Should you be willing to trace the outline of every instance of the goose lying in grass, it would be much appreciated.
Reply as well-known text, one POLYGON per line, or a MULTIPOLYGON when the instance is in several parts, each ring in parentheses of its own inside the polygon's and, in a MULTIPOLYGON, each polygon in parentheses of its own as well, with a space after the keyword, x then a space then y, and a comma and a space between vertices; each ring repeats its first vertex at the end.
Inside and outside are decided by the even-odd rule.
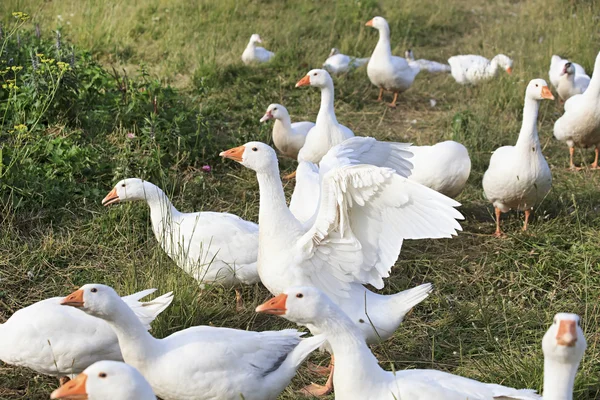
POLYGON ((382 101, 383 91, 386 90, 394 93, 393 101, 388 105, 391 107, 396 107, 398 94, 408 90, 412 85, 417 74, 419 73, 420 69, 415 67, 411 67, 406 59, 392 55, 390 41, 390 29, 386 20, 382 17, 377 16, 367 22, 366 25, 374 28, 379 31, 379 39, 370 59, 367 68, 367 74, 372 84, 376 86, 380 89, 378 101, 382 101))
POLYGON ((525 212, 525 218, 523 230, 527 229, 531 209, 543 199, 551 188, 552 178, 550 169, 542 153, 537 130, 537 123, 539 103, 542 99, 554 99, 544 79, 534 79, 528 85, 526 90, 522 125, 517 142, 515 146, 503 146, 494 151, 491 157, 489 166, 483 177, 483 186, 485 197, 494 204, 496 219, 496 227, 495 236, 502 236, 503 234, 500 228, 500 217, 502 212, 507 212, 511 209, 517 209, 525 212))
POLYGON ((543 396, 543 400, 572 400, 575 377, 580 363, 586 350, 587 344, 582 330, 580 326, 580 318, 576 314, 564 313, 560 313, 555 315, 553 323, 544 336, 542 343, 542 347, 544 355, 544 373, 543 396))
POLYGON ((157 339, 150 335, 132 312, 111 287, 98 284, 87 284, 62 300, 62 305, 76 307, 95 317, 100 318, 107 322, 116 334, 125 362, 138 370, 150 384, 155 394, 164 400, 211 400, 215 399, 230 400, 275 400, 290 382, 300 364, 310 353, 324 342, 324 337, 316 336, 301 341, 301 333, 292 329, 280 331, 255 332, 208 326, 198 326, 179 331, 163 339, 157 339))
POLYGON ((249 42, 242 55, 242 61, 247 65, 251 64, 264 63, 269 61, 273 58, 275 54, 273 52, 269 51, 264 48, 256 45, 262 43, 261 37, 257 34, 252 34, 249 42))
POLYGON ((405 57, 409 64, 413 68, 418 68, 422 71, 427 71, 431 73, 437 73, 450 72, 451 70, 449 65, 433 61, 422 59, 415 60, 413 52, 411 49, 405 50, 405 57))
POLYGON ((157 400, 153 392, 151 387, 141 374, 134 368, 122 362, 106 361, 99 361, 89 367, 74 379, 53 392, 50 397, 52 399, 66 399, 109 400, 157 400))
POLYGON ((308 121, 303 121, 292 123, 288 112, 286 108, 279 104, 270 104, 260 122, 264 122, 270 120, 274 120, 272 135, 275 147, 284 155, 293 159, 297 159, 299 151, 304 145, 308 133, 316 124, 308 121))
MULTIPOLYGON (((61 297, 54 297, 33 304, 14 313, 4 324, 0 324, 0 360, 8 364, 29 368, 41 374, 59 377, 63 383, 72 375, 79 374, 92 364, 101 360, 112 360, 119 361, 123 359, 116 336, 108 324, 101 320, 91 317, 77 309, 61 307, 61 297)), ((169 306, 173 298, 171 292, 147 302, 139 302, 140 299, 153 293, 156 289, 149 289, 122 298, 123 305, 128 308, 143 330, 148 330, 152 321, 165 309, 169 306)))
POLYGON ((591 169, 598 169, 598 161, 600 148, 600 52, 595 59, 594 71, 590 83, 586 91, 582 94, 574 95, 565 102, 564 108, 565 112, 555 123, 554 128, 554 135, 558 140, 566 142, 569 148, 570 156, 570 169, 577 169, 573 161, 574 147, 595 147, 595 157, 594 161, 591 165, 591 169))
POLYGON ((448 400, 541 399, 533 390, 519 390, 499 385, 483 383, 467 378, 436 370, 408 370, 391 372, 383 370, 365 342, 362 334, 350 317, 321 291, 314 287, 296 287, 288 289, 274 298, 257 307, 256 311, 280 316, 302 325, 314 327, 325 335, 335 358, 335 365, 333 375, 333 382, 336 400, 396 400, 400 399, 421 400, 441 399, 448 400))
MULTIPOLYGON (((557 55, 553 55, 551 59, 550 67, 549 72, 549 78, 552 85, 557 88, 563 71, 566 63, 571 62, 567 59, 564 59, 557 55)), ((584 68, 580 65, 576 63, 572 62, 571 63, 575 68, 575 75, 587 75, 584 68)))
POLYGON ((491 61, 484 57, 477 55, 459 55, 449 58, 448 62, 451 68, 451 73, 457 83, 464 85, 474 85, 483 81, 489 80, 497 76, 499 68, 504 69, 508 74, 512 74, 512 68, 513 62, 508 56, 501 54, 497 54, 491 61))
MULTIPOLYGON (((365 288, 362 284, 370 284, 377 288, 383 288, 383 278, 387 276, 398 257, 403 239, 416 239, 450 237, 461 229, 456 220, 463 216, 453 208, 460 204, 418 183, 409 181, 391 169, 367 165, 347 165, 327 171, 321 179, 319 208, 305 224, 298 221, 287 207, 278 169, 277 157, 273 149, 264 143, 251 142, 220 154, 256 171, 260 192, 259 228, 259 273, 263 284, 274 294, 282 293, 288 287, 300 285, 316 286, 330 295, 360 328, 365 338, 371 342, 389 338, 402 321, 406 312, 425 298, 431 289, 428 284, 394 295, 379 295, 365 288)), ((308 388, 310 393, 319 395, 329 393, 331 386, 329 381, 325 388, 308 388)), ((309 327, 314 334, 319 332, 309 327)))
POLYGON ((444 141, 431 146, 411 146, 407 149, 415 155, 409 160, 413 165, 412 173, 407 179, 417 182, 449 197, 454 198, 460 194, 464 188, 470 174, 471 166, 470 158, 466 147, 459 143, 452 141, 444 141))
POLYGON ((564 66, 560 79, 558 81, 557 92, 561 100, 565 101, 575 95, 584 93, 590 82, 590 77, 585 74, 576 74, 576 70, 572 62, 567 62, 564 66))
POLYGON ((332 48, 330 53, 327 59, 323 64, 323 68, 333 74, 340 74, 345 73, 349 71, 367 64, 370 58, 357 58, 353 57, 343 54, 336 48, 332 48))
MULTIPOLYGON (((229 213, 206 212, 186 213, 179 212, 160 188, 150 182, 135 178, 130 178, 119 181, 101 203, 106 206, 125 201, 146 201, 150 209, 150 217, 154 234, 161 247, 176 264, 200 283, 216 283, 233 287, 243 284, 252 284, 260 282, 256 267, 258 247, 258 226, 229 213)), ((240 291, 236 288, 238 310, 242 307, 240 291)))

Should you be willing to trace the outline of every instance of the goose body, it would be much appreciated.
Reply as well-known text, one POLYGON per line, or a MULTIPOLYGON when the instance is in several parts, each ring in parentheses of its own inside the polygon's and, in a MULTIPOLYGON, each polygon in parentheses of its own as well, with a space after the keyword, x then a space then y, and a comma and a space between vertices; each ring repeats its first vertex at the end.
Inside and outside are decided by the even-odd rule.
POLYGON ((179 331, 163 339, 156 339, 147 332, 111 287, 98 284, 87 284, 61 301, 66 306, 79 307, 88 314, 106 320, 116 334, 126 363, 136 368, 150 384, 155 394, 165 400, 238 400, 242 398, 248 400, 275 400, 290 382, 301 362, 324 341, 324 337, 315 337, 301 341, 301 333, 292 329, 278 331, 254 332, 208 326, 198 326, 179 331))
MULTIPOLYGON (((60 305, 62 297, 54 297, 33 304, 14 313, 4 324, 0 324, 0 360, 8 364, 29 368, 41 374, 59 377, 64 377, 78 374, 95 362, 102 360, 110 360, 119 361, 123 360, 116 336, 108 324, 101 320, 91 317, 79 310, 72 308, 66 308, 60 305)), ((151 323, 172 301, 171 292, 148 302, 139 302, 140 299, 153 293, 156 289, 149 289, 123 298, 123 304, 130 309, 133 316, 140 320, 140 324, 144 330, 149 329, 151 323)))
POLYGON ((590 82, 590 77, 585 74, 576 74, 576 70, 573 63, 567 62, 564 67, 557 85, 557 92, 560 98, 565 101, 575 95, 584 93, 590 82))
POLYGON ((257 308, 258 312, 279 315, 296 323, 315 326, 324 333, 332 349, 335 362, 333 381, 336 400, 395 400, 400 399, 423 400, 433 400, 442 399, 447 400, 542 399, 532 390, 521 390, 494 384, 489 384, 444 372, 433 370, 408 370, 389 372, 382 369, 366 344, 360 331, 350 318, 339 307, 317 288, 311 287, 296 287, 291 288, 257 308))
POLYGON ((450 65, 428 60, 424 59, 419 59, 415 60, 413 51, 409 48, 405 53, 405 57, 409 64, 413 69, 417 68, 422 71, 427 71, 431 73, 443 73, 451 71, 450 65))
POLYGON ((264 48, 256 45, 263 42, 258 34, 253 34, 250 39, 249 42, 242 55, 242 60, 246 65, 253 64, 265 63, 269 61, 273 58, 275 54, 273 52, 269 51, 264 48))
POLYGON ((474 85, 483 81, 487 81, 497 76, 499 68, 505 69, 508 74, 512 73, 512 67, 513 61, 508 57, 502 54, 496 55, 492 60, 478 55, 459 55, 448 58, 448 63, 451 69, 451 73, 456 82, 463 85, 474 85))
POLYGON ((279 104, 270 104, 267 109, 265 115, 261 118, 260 122, 264 122, 273 119, 274 121, 272 134, 274 146, 284 155, 293 159, 297 159, 299 151, 304 145, 308 133, 316 124, 308 121, 303 121, 292 123, 290 116, 286 108, 279 104))
POLYGON ((412 146, 407 150, 411 151, 414 155, 410 160, 413 165, 412 173, 409 177, 410 180, 417 182, 449 197, 455 198, 464 188, 470 174, 471 166, 471 162, 467 149, 462 144, 452 141, 444 141, 431 146, 412 146))
POLYGON ((501 234, 499 222, 501 213, 514 209, 525 211, 525 220, 524 231, 527 227, 530 210, 542 200, 551 188, 552 178, 550 169, 542 153, 537 130, 537 119, 540 99, 554 99, 545 81, 541 79, 534 79, 529 84, 526 91, 522 125, 517 142, 515 146, 503 146, 494 151, 491 157, 489 166, 483 177, 483 187, 485 195, 495 208, 497 223, 496 236, 501 234))
MULTIPOLYGON (((568 59, 564 59, 557 55, 552 55, 551 60, 549 71, 549 78, 552 85, 556 88, 558 87, 561 76, 564 69, 565 64, 570 62, 568 59)), ((575 75, 583 75, 587 76, 584 68, 580 65, 576 63, 572 62, 570 63, 574 66, 575 70, 575 75)))
POLYGON ((145 200, 149 206, 153 232, 160 245, 170 258, 181 268, 201 283, 217 283, 227 286, 236 286, 240 284, 252 284, 259 281, 256 266, 258 247, 258 226, 251 222, 246 221, 233 214, 212 212, 183 213, 178 211, 160 188, 150 182, 135 178, 129 178, 119 182, 105 198, 102 204, 109 205, 124 201, 145 200))
POLYGON ((369 58, 357 58, 353 57, 340 53, 338 49, 332 48, 330 53, 323 65, 323 68, 333 74, 340 74, 348 72, 353 69, 358 68, 368 63, 369 58))

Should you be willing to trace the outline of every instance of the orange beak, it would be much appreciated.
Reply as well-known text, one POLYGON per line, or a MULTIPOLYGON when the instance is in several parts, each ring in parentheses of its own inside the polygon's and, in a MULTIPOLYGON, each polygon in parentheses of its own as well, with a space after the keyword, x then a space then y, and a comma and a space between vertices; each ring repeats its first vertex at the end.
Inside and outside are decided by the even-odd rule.
POLYGON ((554 97, 551 92, 547 85, 542 88, 541 94, 542 98, 547 99, 554 100, 554 97))
POLYGON ((576 323, 575 321, 567 321, 564 320, 560 321, 556 338, 559 345, 564 346, 571 347, 575 346, 577 340, 576 323))
POLYGON ((258 306, 255 311, 267 314, 278 315, 283 315, 287 312, 286 306, 287 294, 282 294, 279 295, 258 306))
POLYGON ((365 25, 366 26, 373 27, 373 19, 372 19, 368 21, 365 25))
POLYGON ((309 75, 306 75, 300 80, 296 83, 295 87, 298 88, 298 87, 310 85, 310 79, 309 75))
POLYGON ((76 307, 83 307, 84 305, 84 294, 83 290, 79 289, 66 297, 62 300, 60 304, 63 305, 71 306, 76 307))
POLYGON ((102 206, 107 206, 120 202, 119 196, 118 196, 116 187, 112 189, 102 201, 102 206))
POLYGON ((239 146, 220 153, 219 155, 225 158, 229 158, 230 159, 241 163, 243 160, 243 155, 245 150, 245 146, 239 146))
POLYGON ((261 123, 266 121, 269 120, 273 119, 273 116, 271 111, 269 109, 260 120, 261 123))
POLYGON ((508 67, 507 66, 506 71, 508 74, 512 74, 512 67, 508 67))
POLYGON ((86 389, 87 374, 81 373, 74 379, 66 383, 51 394, 50 399, 86 400, 89 398, 86 389))

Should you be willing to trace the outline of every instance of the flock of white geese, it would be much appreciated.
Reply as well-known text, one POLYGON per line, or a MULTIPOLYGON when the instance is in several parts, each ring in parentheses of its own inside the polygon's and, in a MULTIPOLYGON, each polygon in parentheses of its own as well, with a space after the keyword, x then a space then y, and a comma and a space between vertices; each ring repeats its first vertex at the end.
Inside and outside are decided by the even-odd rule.
MULTIPOLYGON (((261 121, 273 120, 273 142, 282 155, 297 159, 296 184, 290 203, 286 202, 275 150, 262 142, 250 142, 220 154, 255 171, 260 191, 259 225, 225 212, 179 213, 162 190, 148 181, 132 178, 119 181, 102 202, 105 206, 125 201, 145 201, 149 206, 153 232, 160 245, 176 264, 201 283, 216 283, 233 288, 260 281, 275 297, 256 308, 257 312, 276 315, 310 329, 311 338, 296 330, 256 332, 209 326, 194 326, 158 340, 148 332, 151 323, 173 300, 171 292, 144 303, 140 300, 155 291, 150 289, 123 298, 105 284, 88 284, 64 298, 50 298, 20 310, 0 326, 0 359, 6 363, 30 368, 39 373, 59 377, 63 385, 51 394, 51 399, 132 400, 191 400, 226 399, 273 400, 287 387, 302 362, 319 346, 332 354, 326 385, 313 384, 303 389, 306 395, 323 396, 334 390, 336 399, 486 400, 542 398, 534 391, 481 382, 437 370, 383 371, 367 344, 389 339, 412 308, 426 298, 433 288, 427 283, 393 295, 380 295, 364 287, 367 283, 380 290, 398 257, 404 239, 450 238, 461 230, 455 198, 465 186, 471 165, 466 147, 452 141, 429 146, 415 146, 359 137, 335 119, 333 81, 326 69, 313 69, 295 85, 320 88, 321 104, 316 122, 291 122, 289 113, 281 104, 270 104, 261 121)), ((525 210, 525 230, 533 207, 546 195, 551 185, 551 172, 542 153, 537 131, 537 115, 540 100, 554 98, 544 79, 534 79, 526 87, 522 127, 515 145, 496 149, 483 180, 484 193, 496 209, 497 235, 501 235, 500 214, 511 209, 525 210)), ((355 59, 333 50, 324 67, 337 74, 367 64, 368 79, 381 90, 394 92, 393 106, 399 94, 410 87, 420 70, 450 72, 459 84, 472 84, 495 77, 500 67, 510 73, 513 61, 501 54, 490 60, 474 55, 451 57, 446 64, 414 59, 410 50, 406 59, 391 55, 389 26, 383 17, 376 17, 365 24, 379 30, 379 40, 370 59, 355 59)), ((596 169, 600 131, 600 56, 596 59, 596 72, 590 80, 580 66, 554 55, 549 78, 565 102, 565 113, 555 124, 555 136, 568 144, 572 156, 574 146, 596 146, 596 169)), ((577 314, 557 313, 541 344, 544 355, 544 400, 572 400, 574 378, 587 345, 577 314)), ((274 54, 256 44, 262 41, 255 33, 241 57, 245 63, 268 62, 274 54)), ((237 304, 241 311, 244 305, 238 292, 237 304)))

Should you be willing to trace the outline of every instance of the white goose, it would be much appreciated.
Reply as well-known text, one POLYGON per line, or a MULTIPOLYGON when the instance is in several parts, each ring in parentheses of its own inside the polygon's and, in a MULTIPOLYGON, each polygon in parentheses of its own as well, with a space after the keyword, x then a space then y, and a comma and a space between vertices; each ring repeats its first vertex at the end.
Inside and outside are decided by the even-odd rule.
POLYGON ((564 313, 560 313, 555 315, 553 323, 544 336, 542 343, 542 347, 544 355, 544 373, 543 396, 543 400, 572 400, 575 377, 580 363, 586 350, 587 344, 582 330, 580 326, 580 318, 576 314, 564 313))
MULTIPOLYGON (((70 376, 78 374, 95 362, 102 360, 122 361, 122 357, 116 336, 108 324, 101 320, 91 317, 77 309, 61 307, 61 297, 54 297, 33 304, 14 313, 4 324, 0 324, 0 360, 8 364, 29 368, 41 374, 59 377, 63 383, 70 376)), ((150 328, 150 324, 173 300, 172 294, 168 293, 148 302, 139 302, 140 299, 153 293, 156 289, 149 289, 122 298, 123 302, 139 320, 144 331, 150 328)))
MULTIPOLYGON (((549 78, 552 85, 556 88, 560 79, 566 63, 570 62, 568 59, 564 59, 557 55, 552 55, 549 72, 549 78)), ((587 75, 584 68, 580 65, 576 63, 571 62, 575 68, 575 75, 587 75)))
POLYGON ((533 79, 528 85, 526 90, 522 125, 517 142, 515 146, 503 146, 494 151, 491 157, 489 166, 483 177, 483 186, 485 197, 494 204, 496 219, 496 227, 495 236, 503 235, 500 226, 500 219, 501 213, 514 209, 523 210, 525 214, 523 230, 527 229, 531 209, 543 199, 551 188, 552 178, 550 169, 542 153, 537 130, 537 123, 539 103, 542 99, 554 99, 544 79, 533 79))
POLYGON ((368 63, 369 58, 359 58, 351 57, 347 55, 343 54, 336 48, 332 48, 330 53, 323 65, 323 68, 330 72, 330 73, 337 74, 345 73, 353 69, 358 68, 368 63))
POLYGON ((422 59, 415 60, 413 50, 409 49, 405 51, 405 57, 411 67, 418 68, 422 71, 427 71, 431 73, 437 73, 450 72, 451 70, 450 66, 447 64, 440 63, 433 61, 422 59))
MULTIPOLYGON (((102 201, 104 206, 127 201, 145 201, 149 205, 153 232, 161 247, 176 264, 200 283, 217 283, 227 286, 237 286, 241 284, 252 284, 259 281, 256 265, 258 249, 258 226, 233 214, 212 212, 181 213, 172 204, 165 193, 158 187, 150 182, 135 178, 129 178, 119 182, 102 201)), ((242 307, 239 289, 235 288, 238 308, 242 307)))
POLYGON ((269 51, 264 48, 256 45, 263 42, 258 34, 252 34, 249 42, 242 55, 242 61, 247 65, 255 63, 264 63, 269 61, 273 58, 275 54, 273 52, 269 51))
POLYGON ((466 147, 461 144, 454 141, 444 141, 431 146, 411 146, 407 149, 415 155, 410 160, 413 165, 412 173, 409 177, 410 180, 417 182, 449 197, 454 198, 460 194, 464 188, 469 177, 471 168, 471 161, 466 147))
POLYGON ((298 161, 308 161, 318 164, 323 156, 334 146, 355 135, 350 129, 338 123, 335 113, 334 106, 334 88, 333 81, 329 73, 322 69, 313 69, 299 81, 296 83, 296 87, 308 86, 309 85, 321 89, 321 102, 315 125, 307 134, 305 143, 298 155, 298 161))
POLYGON ((421 400, 441 399, 448 400, 541 399, 533 390, 519 390, 495 384, 488 384, 437 370, 409 370, 389 372, 382 369, 365 342, 362 333, 344 311, 319 290, 313 287, 295 287, 287 290, 276 297, 257 307, 256 312, 278 315, 302 325, 315 326, 326 336, 335 356, 335 364, 333 379, 336 400, 396 400, 400 399, 421 400))
POLYGON ((574 147, 595 147, 595 157, 594 161, 591 165, 591 169, 597 169, 598 165, 600 138, 600 52, 595 59, 594 71, 590 83, 587 89, 583 94, 575 95, 567 100, 564 106, 565 112, 555 123, 554 128, 554 135, 558 140, 566 142, 569 147, 570 157, 570 169, 577 169, 573 161, 574 147))
POLYGON ((52 392, 50 399, 57 399, 118 400, 157 400, 153 392, 151 387, 141 374, 134 368, 122 362, 108 361, 100 361, 90 366, 73 380, 69 382, 52 392))
MULTIPOLYGON (((461 226, 455 221, 463 216, 454 208, 458 203, 432 190, 398 175, 394 170, 370 165, 346 165, 327 172, 321 180, 319 207, 310 220, 303 224, 288 210, 280 178, 276 154, 272 148, 260 142, 251 142, 220 154, 256 171, 260 192, 259 228, 259 274, 264 285, 274 294, 279 294, 289 287, 299 285, 315 286, 326 292, 347 312, 370 343, 389 338, 402 321, 405 314, 428 295, 432 285, 427 284, 393 295, 379 295, 362 286, 368 282, 377 288, 383 288, 383 278, 387 276, 398 257, 403 239, 452 237, 461 226)), ((312 394, 324 394, 331 390, 331 381, 324 387, 309 389, 312 394)), ((319 333, 314 327, 308 326, 314 334, 319 333)))
POLYGON ((367 68, 367 74, 372 84, 376 86, 380 89, 378 101, 382 100, 384 90, 390 91, 394 93, 393 102, 388 105, 395 108, 398 95, 411 87, 417 74, 421 70, 417 67, 411 67, 406 59, 392 55, 390 41, 390 29, 386 20, 382 17, 376 16, 365 24, 379 30, 379 39, 370 59, 367 68))
POLYGON ((491 61, 484 57, 477 55, 459 55, 448 58, 448 62, 451 68, 451 73, 457 83, 464 85, 474 85, 483 81, 489 80, 497 76, 498 70, 500 68, 504 69, 508 74, 512 74, 512 68, 513 62, 508 56, 501 54, 497 54, 491 61))
POLYGON ((575 66, 571 62, 567 62, 564 66, 557 86, 557 92, 560 98, 564 101, 575 95, 584 93, 590 82, 590 77, 585 74, 576 74, 575 66))
POLYGON ((277 331, 256 332, 206 326, 198 326, 179 331, 163 339, 157 339, 150 335, 112 288, 98 284, 87 284, 64 299, 62 304, 79 308, 89 314, 106 321, 116 333, 125 362, 138 370, 150 384, 155 394, 164 400, 240 400, 275 400, 290 382, 300 364, 310 353, 324 342, 324 337, 316 336, 301 341, 301 333, 292 329, 277 331))
POLYGON ((283 106, 279 104, 270 104, 260 122, 263 122, 274 119, 272 135, 275 147, 284 155, 297 160, 299 150, 303 147, 308 133, 316 124, 308 121, 303 121, 292 123, 287 109, 283 106))

